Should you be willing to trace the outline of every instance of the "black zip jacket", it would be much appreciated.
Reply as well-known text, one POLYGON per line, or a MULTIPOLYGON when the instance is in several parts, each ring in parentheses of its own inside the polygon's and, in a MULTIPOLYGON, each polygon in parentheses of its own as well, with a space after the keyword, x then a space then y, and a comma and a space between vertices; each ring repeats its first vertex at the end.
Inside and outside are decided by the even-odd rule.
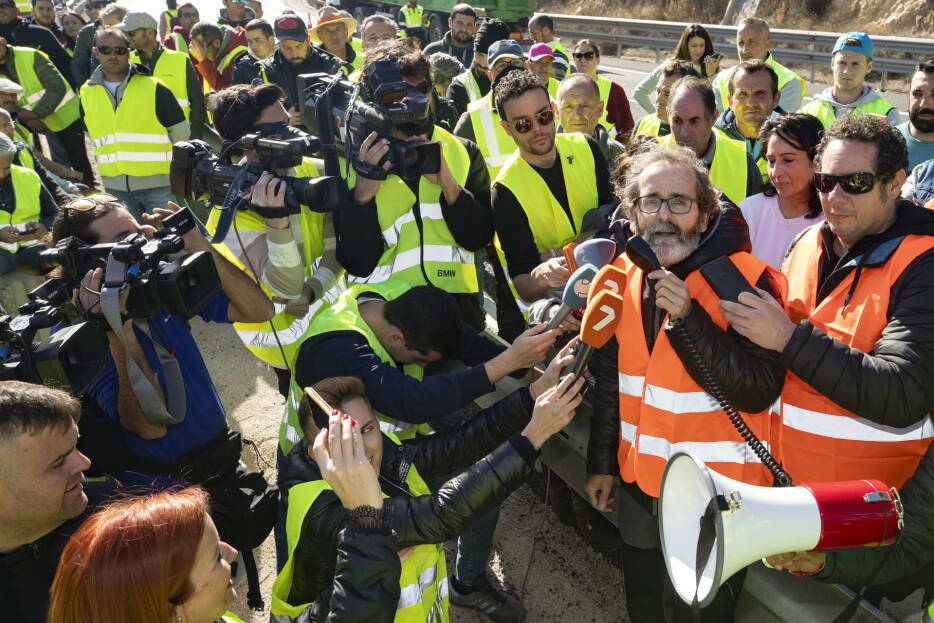
POLYGON ((437 52, 442 52, 457 58, 460 63, 466 68, 471 66, 473 60, 474 48, 474 40, 469 41, 465 47, 459 47, 454 45, 452 39, 451 32, 447 31, 441 40, 429 44, 423 49, 423 53, 427 56, 437 52))
POLYGON ((308 55, 300 65, 294 65, 287 60, 278 49, 270 56, 259 62, 259 76, 265 70, 266 82, 274 83, 280 86, 286 94, 286 99, 283 104, 287 110, 293 107, 298 107, 298 90, 297 77, 302 74, 313 73, 322 73, 335 74, 339 72, 344 64, 340 59, 319 48, 309 45, 308 55))
MULTIPOLYGON (((780 393, 785 373, 776 353, 757 346, 728 326, 726 331, 720 329, 697 302, 693 300, 691 310, 681 323, 727 397, 738 410, 753 413, 761 411, 773 403, 780 393)), ((617 455, 619 444, 618 343, 612 338, 591 360, 590 369, 596 380, 595 390, 592 394, 593 405, 586 471, 591 474, 619 474, 617 455)), ((714 216, 694 253, 678 264, 667 268, 681 279, 712 260, 741 251, 750 252, 748 228, 737 207, 730 202, 722 202, 718 213, 714 216)), ((655 305, 654 281, 644 279, 642 294, 642 320, 644 336, 651 353, 667 312, 655 305)), ((663 328, 673 348, 692 379, 704 388, 704 383, 680 331, 670 325, 663 328)), ((625 249, 625 241, 631 234, 629 221, 614 221, 611 225, 611 236, 620 252, 625 249)), ((764 273, 756 285, 781 300, 781 291, 768 273, 764 273)))
MULTIPOLYGON (((827 553, 825 568, 814 577, 825 581, 844 584, 859 589, 868 579, 873 569, 885 556, 885 562, 874 580, 873 584, 884 584, 917 574, 924 566, 934 562, 934 445, 930 445, 915 473, 900 490, 905 522, 904 527, 896 543, 892 547, 864 548, 827 553)), ((927 577, 928 591, 934 590, 934 578, 927 577)))
MULTIPOLYGON (((477 251, 493 241, 493 217, 491 208, 489 175, 483 156, 475 143, 455 136, 467 150, 470 161, 469 169, 465 184, 454 203, 449 205, 442 192, 439 200, 444 220, 457 244, 469 251, 477 251)), ((386 247, 379 222, 377 205, 375 197, 366 203, 359 206, 352 201, 346 202, 335 214, 335 228, 337 239, 336 257, 339 263, 352 275, 363 277, 370 275, 376 267, 386 247)), ((413 207, 421 233, 420 207, 417 201, 413 207)), ((418 178, 407 185, 418 198, 418 178)), ((427 283, 431 284, 430 275, 425 274, 427 283)))
MULTIPOLYGON (((851 348, 832 338, 806 320, 800 322, 781 355, 781 361, 790 371, 841 407, 876 423, 899 428, 913 425, 931 412, 934 401, 934 252, 928 251, 914 260, 897 279, 891 288, 886 325, 870 354, 851 348)), ((818 269, 818 301, 823 300, 847 275, 856 270, 854 286, 865 273, 885 263, 905 234, 934 235, 934 212, 898 198, 896 222, 883 233, 864 237, 838 259, 832 250, 833 236, 826 224, 821 227, 822 253, 818 269)))
MULTIPOLYGON (((477 519, 499 505, 524 482, 538 453, 525 438, 517 433, 528 423, 534 404, 528 390, 520 389, 479 414, 455 431, 404 441, 398 446, 384 435, 380 479, 383 491, 390 496, 383 501, 400 547, 444 542, 461 534, 477 519), (405 484, 405 478, 413 466, 425 481, 465 469, 430 495, 413 496, 405 484)), ((303 521, 300 537, 294 553, 293 581, 288 602, 294 604, 314 602, 319 612, 326 612, 326 604, 358 599, 360 595, 340 594, 340 585, 333 586, 335 597, 331 598, 338 533, 346 524, 346 511, 333 491, 326 490, 317 497, 303 521)), ((303 439, 289 454, 280 468, 278 481, 283 492, 297 484, 321 479, 320 471, 308 453, 308 439, 303 439)), ((372 620, 393 620, 395 608, 372 620)))

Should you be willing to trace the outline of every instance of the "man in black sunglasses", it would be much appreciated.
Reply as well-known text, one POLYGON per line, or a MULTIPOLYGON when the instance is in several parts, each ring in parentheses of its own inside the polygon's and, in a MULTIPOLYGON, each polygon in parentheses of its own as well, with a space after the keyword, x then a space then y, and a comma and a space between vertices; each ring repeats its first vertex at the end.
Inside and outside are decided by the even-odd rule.
POLYGON ((594 138, 578 133, 556 134, 555 112, 545 87, 538 78, 526 70, 514 70, 502 76, 494 88, 493 99, 501 118, 500 125, 514 140, 518 148, 501 169, 493 185, 492 198, 495 228, 520 310, 547 296, 550 290, 563 287, 570 275, 562 254, 562 248, 587 232, 605 228, 616 201, 610 185, 607 163, 594 138))
MULTIPOLYGON (((916 469, 934 434, 930 416, 934 393, 934 213, 899 197, 907 163, 907 148, 900 132, 881 115, 848 115, 831 124, 817 148, 815 179, 826 221, 807 228, 791 246, 782 268, 788 279, 788 294, 784 309, 769 296, 743 293, 737 303, 719 302, 734 330, 766 349, 779 353, 781 363, 788 369, 781 399, 781 454, 784 468, 798 483, 870 478, 900 488, 916 469)), ((934 572, 916 572, 897 588, 903 595, 926 583, 930 589, 934 572)))

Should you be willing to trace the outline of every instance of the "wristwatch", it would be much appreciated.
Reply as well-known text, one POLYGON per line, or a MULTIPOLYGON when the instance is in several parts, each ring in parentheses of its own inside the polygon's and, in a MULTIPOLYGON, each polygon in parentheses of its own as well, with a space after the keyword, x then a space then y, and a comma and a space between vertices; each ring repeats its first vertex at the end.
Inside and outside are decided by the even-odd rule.
POLYGON ((354 526, 366 529, 381 530, 389 530, 389 519, 388 514, 384 512, 384 508, 378 508, 364 505, 348 511, 347 516, 348 522, 354 526))

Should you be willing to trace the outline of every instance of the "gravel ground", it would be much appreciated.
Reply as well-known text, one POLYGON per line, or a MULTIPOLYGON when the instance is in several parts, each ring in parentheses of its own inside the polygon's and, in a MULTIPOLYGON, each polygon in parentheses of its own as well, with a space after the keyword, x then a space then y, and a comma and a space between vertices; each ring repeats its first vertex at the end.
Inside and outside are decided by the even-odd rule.
MULTIPOLYGON (((504 505, 497 530, 491 566, 498 580, 517 595, 521 595, 528 609, 530 622, 557 622, 562 621, 616 623, 628 621, 623 610, 625 598, 619 571, 585 544, 573 529, 562 523, 548 505, 543 504, 541 494, 524 485, 504 505)), ((261 462, 274 463, 275 447, 284 401, 276 390, 274 374, 268 370, 243 347, 230 326, 204 323, 196 319, 191 325, 233 427, 256 442, 261 461, 251 447, 244 447, 243 459, 252 469, 263 468, 269 480, 275 471, 261 462)), ((234 610, 247 623, 264 623, 268 618, 269 594, 276 571, 272 535, 255 553, 267 609, 263 612, 251 612, 246 605, 246 586, 239 588, 240 595, 234 610)), ((452 622, 463 623, 487 620, 474 611, 452 606, 452 622)), ((453 568, 454 541, 445 544, 449 555, 449 568, 453 568)))

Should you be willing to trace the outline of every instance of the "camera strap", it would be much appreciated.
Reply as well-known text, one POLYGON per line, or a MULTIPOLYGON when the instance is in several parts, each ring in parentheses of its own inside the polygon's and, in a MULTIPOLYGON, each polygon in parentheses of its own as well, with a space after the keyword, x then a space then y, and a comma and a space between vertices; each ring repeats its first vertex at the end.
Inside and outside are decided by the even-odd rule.
POLYGON ((101 311, 111 329, 124 346, 127 375, 142 412, 150 424, 161 426, 178 424, 184 421, 186 414, 186 392, 179 364, 176 358, 157 342, 153 340, 145 321, 134 320, 132 324, 137 327, 149 337, 161 365, 166 388, 166 400, 164 401, 135 360, 127 348, 120 308, 120 295, 126 284, 127 268, 125 263, 116 259, 111 254, 108 258, 100 295, 101 311))

